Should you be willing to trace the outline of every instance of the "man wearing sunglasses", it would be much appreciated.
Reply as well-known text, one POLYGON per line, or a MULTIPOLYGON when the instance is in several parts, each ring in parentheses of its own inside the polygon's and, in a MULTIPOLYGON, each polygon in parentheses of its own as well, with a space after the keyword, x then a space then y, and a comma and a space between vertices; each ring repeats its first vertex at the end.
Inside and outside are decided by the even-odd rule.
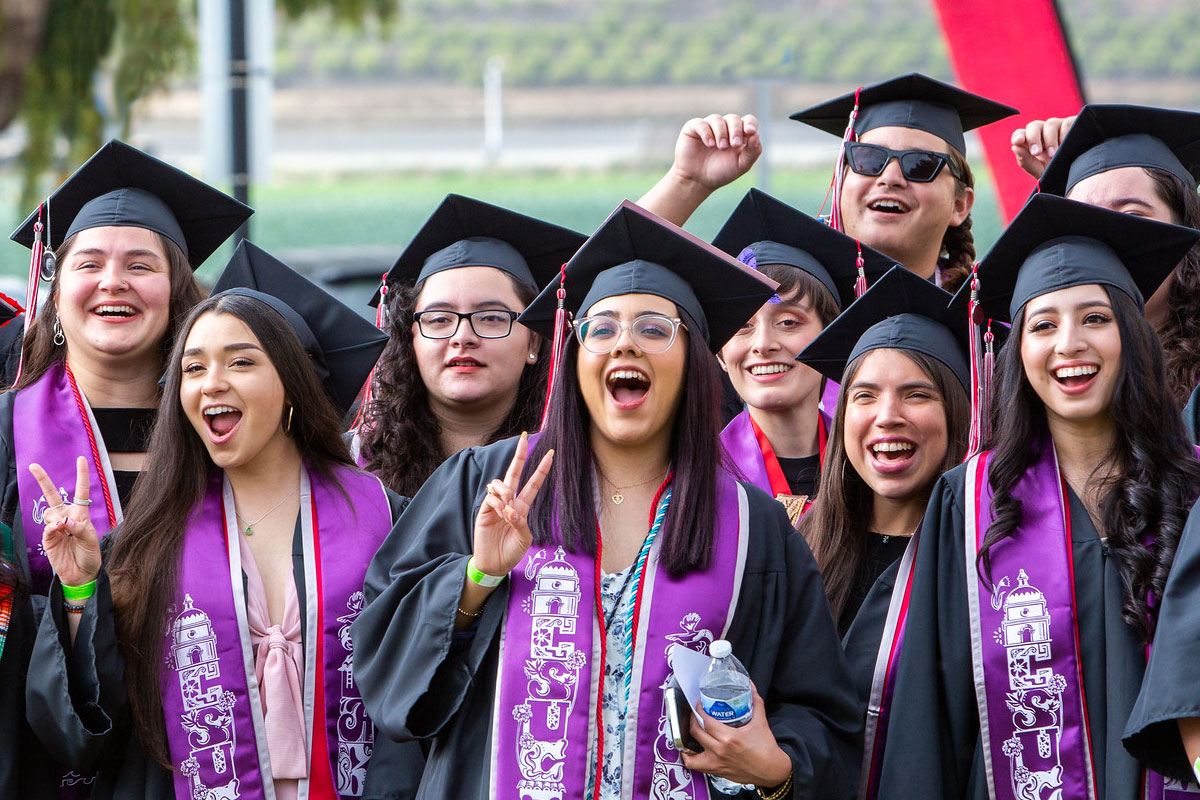
POLYGON ((1015 114, 1017 110, 915 73, 867 87, 797 113, 790 117, 838 136, 846 136, 834 183, 833 223, 846 233, 900 261, 908 269, 952 291, 968 277, 975 255, 970 216, 974 198, 973 177, 966 161, 964 132, 1015 114))

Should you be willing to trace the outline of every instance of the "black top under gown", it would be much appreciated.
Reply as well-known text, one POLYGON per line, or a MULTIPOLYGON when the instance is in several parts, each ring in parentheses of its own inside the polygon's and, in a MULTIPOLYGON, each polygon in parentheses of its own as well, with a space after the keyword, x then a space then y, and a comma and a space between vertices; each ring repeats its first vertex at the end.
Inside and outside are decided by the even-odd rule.
POLYGON ((820 454, 797 458, 785 458, 777 456, 777 460, 788 484, 792 494, 799 496, 815 497, 820 463, 820 454))

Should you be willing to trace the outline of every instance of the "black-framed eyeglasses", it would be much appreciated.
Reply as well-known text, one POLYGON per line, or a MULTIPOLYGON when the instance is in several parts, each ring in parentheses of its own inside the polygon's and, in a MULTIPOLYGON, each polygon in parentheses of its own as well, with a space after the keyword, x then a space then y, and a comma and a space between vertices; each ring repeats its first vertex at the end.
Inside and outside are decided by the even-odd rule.
POLYGON ((931 182, 939 175, 943 167, 947 167, 952 175, 959 180, 965 180, 953 163, 949 154, 935 151, 914 149, 904 150, 895 150, 878 145, 859 142, 847 142, 845 146, 845 158, 847 163, 855 173, 873 177, 880 176, 891 160, 897 158, 902 173, 906 180, 914 182, 931 182))
POLYGON ((414 318, 423 337, 431 339, 448 339, 456 334, 463 319, 468 320, 472 330, 478 337, 486 339, 497 339, 507 337, 511 332, 514 320, 519 316, 519 312, 503 309, 484 309, 466 313, 447 310, 428 310, 414 313, 414 318))
POLYGON ((572 326, 581 345, 590 352, 599 355, 606 355, 613 351, 624 330, 629 330, 634 344, 644 353, 659 353, 668 350, 675 340, 680 327, 684 327, 681 319, 658 314, 644 314, 627 323, 609 316, 584 317, 573 321, 572 326))

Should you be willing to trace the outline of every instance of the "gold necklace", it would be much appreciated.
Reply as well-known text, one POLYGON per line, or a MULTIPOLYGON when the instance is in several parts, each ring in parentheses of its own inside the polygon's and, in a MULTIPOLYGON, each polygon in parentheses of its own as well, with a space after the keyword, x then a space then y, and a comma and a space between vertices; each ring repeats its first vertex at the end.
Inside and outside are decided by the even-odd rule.
MULTIPOLYGON (((298 486, 293 489, 277 503, 257 519, 252 522, 247 523, 244 532, 246 536, 253 536, 252 526, 261 522, 268 516, 277 509, 293 495, 297 492, 299 487, 298 486)), ((236 508, 235 503, 235 514, 241 521, 245 521, 245 517, 236 508)))
POLYGON ((604 481, 610 484, 614 491, 610 498, 612 502, 616 505, 622 504, 625 498, 621 492, 630 488, 636 488, 653 482, 657 480, 661 481, 661 476, 656 476, 641 482, 624 486, 617 486, 601 472, 600 474, 604 481))

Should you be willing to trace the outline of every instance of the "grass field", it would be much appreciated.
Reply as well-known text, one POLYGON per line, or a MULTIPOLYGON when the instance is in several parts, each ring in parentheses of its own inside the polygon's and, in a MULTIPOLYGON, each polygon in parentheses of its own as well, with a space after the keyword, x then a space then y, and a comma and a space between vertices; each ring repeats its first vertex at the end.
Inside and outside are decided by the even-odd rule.
MULTIPOLYGON (((662 173, 657 171, 581 172, 542 172, 432 173, 330 178, 292 177, 253 190, 252 203, 258 211, 251 221, 251 239, 269 251, 323 246, 395 245, 397 254, 447 192, 466 194, 590 233, 623 198, 637 199, 662 173)), ((770 193, 808 213, 817 213, 828 186, 828 170, 822 169, 773 171, 770 193)), ((686 226, 697 235, 710 240, 746 190, 755 185, 754 173, 713 196, 686 226)), ((980 182, 973 219, 980 255, 999 233, 1000 223, 990 186, 980 182)), ((15 178, 0 175, 0 230, 10 231, 22 220, 11 199, 15 194, 15 178)), ((0 244, 0 274, 19 275, 27 269, 28 251, 12 243, 0 244)), ((205 263, 200 277, 212 280, 231 253, 228 244, 205 263)))

